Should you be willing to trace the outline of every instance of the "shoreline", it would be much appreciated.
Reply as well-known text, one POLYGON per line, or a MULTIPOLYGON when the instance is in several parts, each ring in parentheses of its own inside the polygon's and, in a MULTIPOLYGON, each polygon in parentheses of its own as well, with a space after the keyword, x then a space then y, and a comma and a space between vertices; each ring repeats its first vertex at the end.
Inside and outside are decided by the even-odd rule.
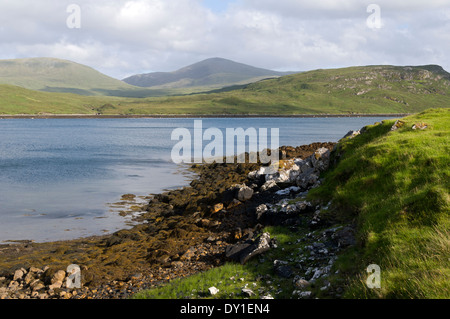
MULTIPOLYGON (((156 194, 152 200, 143 206, 145 212, 135 220, 138 224, 130 229, 125 229, 109 234, 69 240, 38 243, 25 241, 17 243, 0 244, 0 292, 3 291, 3 296, 46 299, 74 298, 115 299, 127 298, 142 289, 161 286, 171 280, 188 276, 222 265, 230 259, 225 256, 226 248, 237 243, 247 232, 256 233, 258 226, 255 214, 255 207, 268 201, 275 195, 269 190, 251 200, 236 203, 234 185, 249 184, 248 173, 260 168, 258 164, 235 164, 227 165, 206 164, 190 168, 199 175, 189 186, 156 194), (38 273, 47 275, 65 269, 72 264, 80 265, 82 273, 83 287, 75 297, 72 290, 65 288, 53 289, 45 284, 45 277, 41 278, 43 285, 38 289, 22 282, 23 288, 10 288, 19 282, 13 279, 15 272, 20 268, 24 272, 39 269, 38 273)), ((315 143, 296 147, 282 147, 288 158, 305 158, 321 147, 326 147, 331 150, 335 143, 315 143)))
POLYGON ((413 114, 411 113, 381 113, 367 114, 364 113, 360 114, 300 114, 284 115, 262 114, 200 114, 196 115, 190 114, 158 114, 136 115, 109 115, 87 114, 43 114, 31 115, 27 114, 19 115, 0 115, 0 119, 115 119, 140 118, 161 119, 184 118, 342 118, 375 117, 403 117, 413 114))

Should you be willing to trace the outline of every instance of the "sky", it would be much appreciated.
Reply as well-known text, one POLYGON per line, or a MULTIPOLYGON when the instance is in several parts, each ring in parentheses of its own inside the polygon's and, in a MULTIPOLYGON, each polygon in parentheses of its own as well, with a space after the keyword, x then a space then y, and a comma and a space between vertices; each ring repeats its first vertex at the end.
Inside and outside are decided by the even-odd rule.
POLYGON ((115 78, 121 79, 136 74, 160 71, 172 71, 211 57, 220 57, 255 66, 280 71, 302 71, 363 65, 414 65, 437 64, 450 71, 450 0, 233 0, 0 0, 0 59, 39 57, 51 57, 69 60, 86 65, 115 78))

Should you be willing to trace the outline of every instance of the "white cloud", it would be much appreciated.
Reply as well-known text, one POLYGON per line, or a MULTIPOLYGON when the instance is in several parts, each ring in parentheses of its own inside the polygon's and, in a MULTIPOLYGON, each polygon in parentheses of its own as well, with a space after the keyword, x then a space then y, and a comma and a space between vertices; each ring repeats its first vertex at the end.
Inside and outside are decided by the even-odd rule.
POLYGON ((1 0, 0 5, 0 58, 9 58, 33 56, 51 56, 68 59, 91 66, 109 75, 120 78, 136 73, 155 71, 169 71, 209 57, 218 56, 261 67, 289 70, 304 70, 355 65, 382 64, 395 64, 406 65, 434 63, 442 65, 450 72, 450 59, 447 53, 450 48, 450 5, 447 0, 376 1, 372 0, 314 0, 236 0, 229 3, 227 10, 223 11, 208 8, 203 0, 99 0, 95 1, 81 0, 1 0), (81 6, 81 29, 69 29, 66 25, 67 14, 66 9, 71 2, 81 6), (369 3, 376 3, 381 7, 382 28, 375 30, 368 28, 366 21, 370 14, 366 10, 369 3))

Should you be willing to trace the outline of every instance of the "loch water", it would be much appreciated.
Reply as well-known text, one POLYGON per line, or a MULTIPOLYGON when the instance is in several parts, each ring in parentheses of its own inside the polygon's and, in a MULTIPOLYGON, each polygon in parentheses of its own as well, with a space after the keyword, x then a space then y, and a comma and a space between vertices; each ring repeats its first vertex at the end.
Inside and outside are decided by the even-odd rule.
POLYGON ((228 128, 256 128, 279 129, 279 145, 297 146, 317 142, 336 142, 348 132, 388 118, 384 117, 335 117, 329 118, 139 118, 104 119, 0 119, 0 243, 10 240, 32 240, 39 242, 70 239, 110 233, 131 226, 130 221, 119 214, 119 210, 114 208, 114 203, 120 202, 122 194, 135 194, 138 200, 145 201, 147 196, 168 189, 180 187, 188 184, 191 176, 183 167, 172 162, 171 152, 177 141, 171 138, 172 132, 179 127, 193 131, 195 120, 202 120, 202 129, 217 128, 224 131, 228 128))

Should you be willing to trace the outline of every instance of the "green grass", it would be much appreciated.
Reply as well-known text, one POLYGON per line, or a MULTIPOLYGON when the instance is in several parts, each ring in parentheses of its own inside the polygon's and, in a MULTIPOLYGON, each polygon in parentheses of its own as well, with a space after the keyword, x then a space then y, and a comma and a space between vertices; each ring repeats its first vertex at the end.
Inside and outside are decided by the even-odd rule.
MULTIPOLYGON (((189 115, 213 114, 247 115, 334 114, 369 114, 416 113, 429 108, 446 107, 450 106, 450 75, 436 66, 413 67, 409 69, 391 66, 368 66, 326 70, 318 70, 285 76, 274 79, 265 80, 244 86, 236 86, 234 90, 216 90, 211 93, 197 93, 209 88, 169 89, 148 89, 131 87, 127 88, 117 88, 105 84, 103 89, 94 84, 105 83, 101 81, 81 83, 72 83, 69 89, 65 79, 55 88, 45 90, 62 91, 83 94, 82 90, 88 90, 102 96, 98 101, 103 102, 94 108, 110 103, 114 108, 102 109, 103 114, 118 115, 135 115, 160 114, 189 115)), ((21 99, 12 104, 6 99, 0 101, 0 114, 36 114, 40 112, 51 113, 57 112, 66 114, 81 113, 90 114, 93 108, 82 111, 85 100, 79 95, 63 95, 48 96, 48 103, 62 105, 58 110, 50 110, 45 101, 33 104, 25 99, 34 93, 25 90, 19 94, 9 91, 3 85, 0 90, 4 96, 16 94, 21 99)))
POLYGON ((113 78, 107 76, 87 66, 65 60, 50 58, 31 58, 28 59, 0 60, 0 83, 18 86, 34 90, 38 90, 52 92, 57 92, 74 93, 84 95, 102 95, 101 90, 133 90, 135 87, 113 78))
POLYGON ((326 175, 324 184, 310 193, 311 197, 333 201, 335 209, 327 218, 342 221, 354 221, 358 227, 359 246, 349 251, 339 259, 340 267, 351 283, 345 296, 353 298, 450 298, 450 165, 450 109, 435 109, 404 118, 405 125, 396 131, 389 131, 394 121, 385 121, 381 124, 368 127, 367 132, 355 138, 344 141, 340 144, 336 154, 342 154, 337 165, 326 175), (381 267, 382 289, 368 289, 365 283, 366 267, 374 263, 381 267), (426 130, 411 130, 412 124, 423 122, 429 124, 426 130))
MULTIPOLYGON (((333 287, 344 287, 343 298, 405 298, 450 299, 450 148, 450 109, 431 109, 419 114, 404 118, 405 125, 396 131, 390 130, 396 120, 389 120, 367 127, 366 132, 352 139, 343 139, 331 157, 335 163, 325 175, 323 185, 309 192, 310 200, 332 201, 331 208, 321 216, 335 225, 353 223, 357 226, 357 245, 343 251, 337 260, 328 279, 333 287), (381 267, 381 289, 369 289, 366 284, 367 275, 366 268, 373 263, 381 267), (424 130, 411 130, 412 124, 425 122, 429 127, 424 130)), ((279 249, 274 249, 244 265, 231 263, 191 277, 172 281, 168 285, 139 293, 134 298, 164 299, 177 298, 243 298, 240 292, 246 283, 256 294, 253 298, 259 298, 269 293, 276 298, 291 298, 293 289, 292 279, 284 279, 274 275, 272 266, 275 259, 294 261, 291 265, 295 267, 299 249, 303 249, 305 244, 299 241, 309 229, 294 232, 282 227, 266 227, 266 231, 279 242, 279 249), (208 295, 207 288, 216 286, 221 292, 213 297, 208 295), (257 279, 268 275, 270 280, 257 279)), ((328 297, 320 294, 320 281, 314 288, 319 297, 328 297)))
POLYGON ((82 96, 74 94, 62 93, 51 93, 35 91, 16 86, 8 85, 0 85, 0 114, 37 114, 41 113, 56 114, 96 114, 96 108, 100 107, 112 99, 106 99, 102 100, 102 98, 82 96))

